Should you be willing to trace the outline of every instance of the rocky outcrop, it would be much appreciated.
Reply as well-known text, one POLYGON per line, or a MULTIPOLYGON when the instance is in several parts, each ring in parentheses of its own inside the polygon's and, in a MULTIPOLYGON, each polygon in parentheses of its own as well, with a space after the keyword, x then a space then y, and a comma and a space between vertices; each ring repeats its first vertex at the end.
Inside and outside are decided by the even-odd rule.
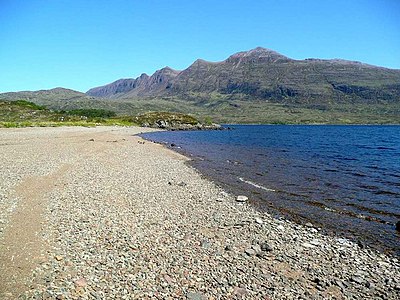
POLYGON ((150 112, 137 116, 134 121, 139 125, 143 127, 147 127, 163 129, 170 130, 217 130, 224 129, 221 125, 212 123, 206 124, 201 122, 192 116, 184 114, 179 113, 161 112, 150 112))

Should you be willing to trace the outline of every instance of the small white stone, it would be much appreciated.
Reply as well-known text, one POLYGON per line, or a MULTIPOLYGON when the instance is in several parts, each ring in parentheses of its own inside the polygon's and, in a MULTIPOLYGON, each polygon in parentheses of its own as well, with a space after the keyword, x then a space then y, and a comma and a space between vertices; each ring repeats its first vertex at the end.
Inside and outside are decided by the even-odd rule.
POLYGON ((260 218, 255 218, 255 222, 258 224, 263 224, 263 220, 260 218))
POLYGON ((239 197, 238 195, 236 201, 241 202, 246 202, 248 199, 248 197, 243 195, 239 195, 239 197))
POLYGON ((310 244, 315 245, 313 246, 317 246, 321 244, 318 240, 315 239, 311 241, 310 244))
POLYGON ((277 228, 278 229, 282 231, 284 231, 284 229, 285 229, 283 225, 278 225, 277 228))

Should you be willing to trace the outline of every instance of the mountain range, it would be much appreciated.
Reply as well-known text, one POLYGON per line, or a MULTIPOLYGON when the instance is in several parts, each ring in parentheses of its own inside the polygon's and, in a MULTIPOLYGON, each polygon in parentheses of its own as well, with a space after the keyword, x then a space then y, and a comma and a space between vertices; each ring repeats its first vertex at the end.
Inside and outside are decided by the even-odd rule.
POLYGON ((201 118, 209 117, 218 122, 239 123, 400 123, 400 70, 390 69, 342 59, 315 59, 295 60, 269 49, 259 47, 254 49, 237 53, 220 62, 210 62, 198 59, 185 70, 175 70, 169 67, 162 68, 151 75, 143 74, 136 78, 120 79, 106 85, 93 88, 84 93, 62 88, 30 92, 0 93, 0 99, 11 100, 24 99, 55 109, 96 108, 110 109, 122 114, 135 114, 148 111, 173 111, 192 114, 201 118))
POLYGON ((296 60, 289 58, 274 51, 259 47, 252 50, 234 54, 222 62, 209 62, 199 59, 182 72, 166 67, 157 71, 152 75, 143 74, 135 79, 120 79, 104 86, 94 88, 87 91, 87 95, 106 98, 132 98, 177 96, 191 98, 199 96, 206 99, 219 95, 224 96, 228 95, 237 98, 266 100, 277 103, 338 103, 349 102, 372 103, 395 102, 400 100, 400 70, 394 70, 368 65, 362 63, 337 59, 329 60, 316 59, 296 60))

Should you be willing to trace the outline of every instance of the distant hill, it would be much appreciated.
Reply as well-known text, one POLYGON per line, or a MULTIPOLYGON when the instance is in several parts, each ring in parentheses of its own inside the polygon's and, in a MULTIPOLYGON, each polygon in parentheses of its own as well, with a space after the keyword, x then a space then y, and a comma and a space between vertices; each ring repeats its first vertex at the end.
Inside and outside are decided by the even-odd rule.
POLYGON ((47 99, 52 99, 55 97, 60 100, 62 99, 67 101, 73 99, 84 97, 88 97, 86 94, 76 91, 69 89, 59 87, 53 89, 47 90, 31 91, 9 92, 0 94, 4 98, 6 98, 10 100, 23 98, 25 100, 34 100, 38 99, 42 100, 47 99))
POLYGON ((400 101, 400 70, 395 70, 368 65, 362 63, 337 59, 329 60, 314 59, 296 60, 289 58, 274 51, 259 47, 249 51, 240 52, 233 55, 221 62, 209 62, 199 59, 186 69, 182 71, 177 71, 167 67, 157 71, 152 75, 143 74, 135 79, 121 79, 107 85, 90 89, 86 95, 108 98, 174 97, 191 99, 200 97, 205 100, 214 98, 219 96, 250 100, 265 100, 275 103, 298 103, 302 104, 341 103, 391 103, 400 101))
POLYGON ((12 92, 4 93, 0 94, 0 99, 11 101, 16 100, 21 100, 30 101, 40 105, 55 109, 64 109, 72 107, 75 108, 79 106, 79 103, 86 103, 92 101, 96 101, 95 98, 84 93, 76 91, 69 89, 59 87, 52 89, 48 90, 30 91, 12 92))

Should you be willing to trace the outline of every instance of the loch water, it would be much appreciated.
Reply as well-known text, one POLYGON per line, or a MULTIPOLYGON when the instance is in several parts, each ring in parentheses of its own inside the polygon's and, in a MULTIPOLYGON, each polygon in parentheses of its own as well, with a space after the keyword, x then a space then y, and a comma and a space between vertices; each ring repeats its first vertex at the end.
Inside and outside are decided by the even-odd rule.
POLYGON ((193 166, 234 194, 247 195, 253 204, 259 209, 303 223, 310 222, 331 234, 343 236, 386 252, 400 255, 400 235, 395 229, 396 222, 400 221, 400 126, 313 125, 228 125, 233 130, 211 131, 174 131, 143 134, 144 138, 167 145, 191 157, 193 166))

